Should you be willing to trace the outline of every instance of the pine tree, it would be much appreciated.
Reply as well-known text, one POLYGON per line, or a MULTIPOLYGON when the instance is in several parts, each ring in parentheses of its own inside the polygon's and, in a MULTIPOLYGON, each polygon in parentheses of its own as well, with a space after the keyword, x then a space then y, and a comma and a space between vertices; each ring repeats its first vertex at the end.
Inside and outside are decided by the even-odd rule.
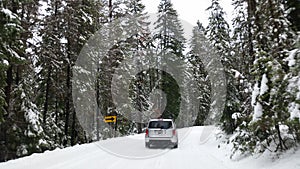
POLYGON ((246 120, 252 111, 251 102, 252 78, 250 70, 253 64, 253 42, 252 38, 253 26, 254 18, 251 11, 253 4, 251 5, 252 1, 238 0, 232 2, 235 7, 235 17, 233 20, 233 27, 234 27, 232 39, 232 52, 233 56, 238 64, 236 64, 235 70, 234 75, 235 73, 235 85, 237 89, 237 97, 240 102, 240 108, 238 113, 233 114, 235 121, 235 126, 239 126, 238 130, 240 129, 242 121, 246 120))
POLYGON ((287 92, 288 92, 290 97, 288 99, 289 103, 288 108, 290 115, 289 119, 287 120, 287 124, 289 127, 289 131, 293 136, 294 143, 299 143, 300 141, 300 89, 300 52, 299 47, 300 49, 299 37, 295 36, 295 39, 298 40, 298 41, 294 48, 289 52, 289 56, 284 60, 287 62, 289 69, 288 73, 286 77, 288 77, 288 81, 287 92))
POLYGON ((221 119, 222 127, 227 133, 232 133, 235 129, 235 122, 232 116, 234 113, 238 113, 240 112, 239 108, 240 104, 238 97, 238 92, 235 83, 235 73, 237 72, 236 67, 236 61, 231 52, 231 39, 229 33, 229 26, 224 17, 225 13, 223 9, 220 5, 218 0, 212 0, 212 5, 206 9, 210 12, 209 20, 209 24, 207 28, 206 35, 208 39, 215 49, 217 53, 222 64, 223 64, 227 82, 227 91, 225 109, 224 107, 223 115, 221 119))
POLYGON ((290 12, 287 12, 287 17, 288 19, 291 23, 294 30, 299 31, 300 31, 300 26, 299 22, 300 18, 300 4, 299 0, 287 0, 285 3, 285 8, 290 12))
MULTIPOLYGON (((72 1, 67 1, 61 2, 57 1, 53 1, 48 4, 48 14, 40 22, 41 25, 45 25, 39 31, 42 38, 40 50, 37 53, 39 57, 36 67, 40 67, 38 74, 40 92, 38 96, 37 102, 43 115, 43 124, 49 140, 52 144, 51 147, 73 145, 79 142, 84 142, 85 136, 77 120, 72 98, 72 84, 71 80, 73 76, 73 67, 81 49, 91 35, 95 33, 100 26, 100 19, 102 15, 100 12, 102 8, 102 4, 97 1, 90 0, 92 1, 80 1, 76 2, 72 1)), ((77 81, 72 82, 77 84, 77 81)))
POLYGON ((194 70, 193 71, 194 76, 197 81, 198 87, 199 92, 200 90, 200 97, 199 101, 200 103, 199 110, 197 118, 195 122, 195 125, 204 125, 208 114, 209 114, 210 104, 210 93, 211 91, 210 86, 211 88, 210 83, 206 69, 203 62, 204 57, 208 56, 210 48, 208 46, 207 40, 205 36, 205 29, 199 21, 198 20, 197 24, 198 25, 193 28, 193 33, 192 38, 190 42, 191 50, 188 55, 189 62, 191 63, 194 70))
POLYGON ((290 70, 288 75, 289 79, 288 92, 290 92, 291 98, 291 100, 289 104, 290 119, 288 122, 289 124, 290 132, 293 133, 295 142, 299 142, 300 140, 300 128, 299 121, 300 103, 300 99, 299 95, 300 95, 299 83, 300 85, 299 76, 300 69, 299 64, 299 50, 300 46, 299 37, 300 25, 298 21, 300 18, 300 2, 296 1, 288 0, 285 5, 286 5, 287 10, 291 10, 287 14, 287 16, 292 25, 293 29, 298 32, 298 36, 294 36, 296 37, 294 38, 298 40, 295 49, 291 50, 288 58, 287 59, 290 70))
POLYGON ((153 37, 157 37, 158 41, 159 41, 157 47, 159 49, 158 54, 161 52, 171 52, 180 57, 182 56, 182 53, 184 49, 184 44, 186 40, 183 35, 183 30, 182 26, 178 17, 177 11, 173 8, 173 5, 170 0, 161 0, 161 1, 158 7, 158 18, 156 22, 154 23, 155 25, 156 35, 153 37))
POLYGON ((4 5, 2 1, 0 4, 0 13, 2 19, 3 17, 3 20, 1 20, 0 31, 1 32, 0 36, 1 40, 0 59, 0 75, 1 79, 0 90, 0 125, 3 121, 3 116, 7 113, 6 110, 6 106, 7 106, 5 98, 6 98, 5 94, 6 78, 6 73, 7 67, 9 63, 8 60, 8 56, 6 56, 7 50, 5 47, 9 40, 6 37, 11 34, 11 29, 8 28, 11 28, 6 25, 8 24, 17 22, 15 15, 12 15, 11 11, 5 8, 4 8, 3 4, 4 5))
POLYGON ((10 133, 8 133, 9 126, 13 124, 12 120, 8 119, 8 114, 13 114, 11 106, 13 81, 13 64, 23 59, 19 56, 19 52, 18 50, 22 44, 17 40, 20 36, 22 29, 20 19, 17 14, 15 9, 11 9, 11 3, 7 1, 1 1, 0 6, 1 12, 0 10, 1 20, 0 28, 1 34, 0 33, 1 43, 0 48, 1 68, 3 71, 1 71, 1 122, 0 127, 1 141, 0 148, 1 146, 0 157, 0 161, 5 161, 12 158, 15 158, 16 154, 12 152, 15 151, 16 147, 13 147, 14 150, 12 150, 12 146, 8 145, 10 133))
POLYGON ((232 59, 229 52, 230 50, 230 39, 229 30, 230 32, 229 26, 227 22, 224 17, 225 13, 223 9, 220 5, 218 0, 212 0, 212 2, 211 6, 206 9, 209 11, 209 23, 206 29, 206 35, 211 43, 216 49, 220 56, 220 59, 223 65, 227 67, 228 69, 232 68, 232 65, 228 63, 232 63, 232 59))
MULTIPOLYGON (((104 116, 111 115, 118 115, 115 106, 113 102, 111 90, 111 85, 114 72, 124 58, 124 54, 122 50, 125 46, 124 44, 126 37, 126 31, 124 28, 121 17, 125 17, 127 12, 126 2, 119 0, 109 0, 103 2, 105 6, 106 11, 104 11, 104 19, 107 24, 100 30, 99 34, 104 37, 101 43, 104 44, 108 51, 99 51, 99 55, 102 55, 102 60, 96 59, 97 67, 96 94, 98 109, 97 115, 99 119, 100 115, 104 116), (115 42, 115 37, 122 39, 121 42, 115 42)), ((117 128, 116 124, 109 123, 110 127, 108 128, 103 125, 100 126, 97 119, 97 139, 107 139, 105 138, 116 136, 115 131, 117 128)))
POLYGON ((237 64, 236 68, 245 78, 249 79, 250 74, 250 70, 249 65, 250 67, 252 59, 250 55, 249 48, 251 48, 251 46, 249 43, 249 29, 250 27, 248 19, 248 14, 244 11, 247 11, 247 3, 243 0, 237 0, 232 3, 235 7, 235 17, 233 20, 233 26, 234 28, 232 40, 233 40, 233 46, 234 56, 239 64, 237 64))
MULTIPOLYGON (((143 59, 147 55, 146 48, 146 44, 149 39, 150 32, 149 27, 150 23, 146 21, 148 20, 148 15, 145 11, 145 7, 140 0, 134 0, 126 2, 127 9, 126 10, 128 15, 133 16, 130 20, 127 20, 124 26, 124 30, 126 30, 127 38, 126 43, 128 43, 128 47, 124 48, 123 51, 125 59, 133 57, 134 62, 133 64, 137 67, 139 73, 144 69, 141 64, 145 64, 143 59)), ((144 104, 145 104, 144 96, 145 98, 145 90, 142 86, 146 79, 146 75, 140 75, 138 78, 137 76, 134 83, 132 86, 133 91, 132 98, 133 102, 132 103, 137 110, 141 112, 145 110, 144 104)), ((142 128, 146 125, 139 122, 137 125, 137 132, 140 133, 142 132, 142 128)), ((142 114, 140 114, 136 117, 140 122, 142 114)), ((129 124, 125 125, 133 126, 129 124)), ((119 125, 119 127, 125 127, 119 125)), ((127 133, 129 132, 131 131, 127 131, 127 133)))
POLYGON ((57 146, 62 146, 64 138, 63 128, 64 124, 63 116, 64 112, 64 98, 63 98, 65 91, 63 88, 65 85, 62 80, 64 79, 63 72, 62 68, 64 67, 62 59, 65 57, 63 53, 62 47, 65 45, 59 40, 63 38, 63 30, 62 25, 64 25, 62 16, 63 4, 59 1, 49 1, 51 2, 46 2, 48 6, 47 11, 48 14, 42 18, 39 24, 45 26, 40 28, 39 33, 42 40, 39 45, 38 52, 37 50, 38 59, 35 67, 39 67, 37 74, 37 78, 39 83, 38 88, 37 100, 36 101, 41 113, 42 113, 43 125, 44 130, 50 142, 49 149, 51 149, 57 146))
POLYGON ((235 143, 236 149, 248 152, 263 152, 267 150, 276 152, 285 150, 296 144, 290 142, 291 138, 286 134, 289 132, 288 121, 290 115, 287 109, 288 107, 290 95, 287 91, 288 83, 288 74, 289 70, 285 59, 292 48, 294 43, 293 32, 290 27, 290 22, 286 19, 283 5, 284 5, 283 1, 278 0, 276 1, 262 1, 256 3, 254 27, 252 28, 255 39, 253 46, 253 51, 255 58, 254 64, 252 67, 252 73, 254 80, 251 105, 253 106, 253 113, 247 117, 240 127, 241 131, 239 136, 237 138, 238 142, 235 143), (238 146, 238 144, 242 144, 244 146, 238 146))
MULTIPOLYGON (((184 57, 183 53, 185 46, 186 40, 183 35, 183 29, 176 10, 173 7, 173 5, 170 0, 161 0, 161 1, 158 7, 157 19, 154 23, 155 33, 151 41, 150 45, 152 49, 157 56, 156 64, 159 65, 161 64, 160 60, 164 61, 171 60, 173 56, 180 58, 184 57)), ((180 103, 180 96, 179 91, 173 90, 173 93, 171 88, 176 89, 177 83, 171 78, 166 74, 160 74, 163 72, 168 72, 168 70, 153 70, 157 72, 152 75, 154 76, 150 76, 150 82, 151 88, 159 89, 163 91, 167 94, 167 104, 165 109, 162 113, 162 117, 167 118, 171 118, 176 119, 180 111, 179 107, 180 103), (173 85, 165 85, 169 83, 173 85)), ((160 113, 161 107, 161 103, 158 103, 157 109, 160 113)), ((162 64, 162 69, 166 69, 162 64)), ((163 95, 162 93, 158 94, 162 97, 163 95)), ((181 79, 185 79, 182 76, 181 79)), ((177 68, 180 69, 180 67, 177 68)))
POLYGON ((5 122, 1 124, 1 144, 1 161, 19 157, 41 151, 41 144, 40 139, 43 138, 42 128, 40 126, 40 121, 39 114, 33 100, 34 93, 33 92, 34 81, 32 79, 32 65, 31 58, 29 53, 30 45, 28 41, 34 34, 30 31, 26 32, 25 30, 32 30, 31 22, 33 22, 37 12, 38 6, 36 1, 32 1, 27 3, 22 2, 8 1, 1 1, 1 14, 3 19, 1 25, 1 31, 3 31, 3 38, 1 35, 1 58, 5 59, 7 64, 6 73, 4 78, 6 83, 4 88, 5 94, 5 103, 6 101, 5 109, 6 113, 4 117, 5 122))
POLYGON ((289 116, 287 109, 287 99, 288 95, 286 91, 287 83, 286 75, 288 70, 285 62, 282 62, 287 55, 286 51, 291 49, 293 42, 293 37, 289 22, 285 17, 285 13, 282 1, 278 0, 278 1, 261 2, 258 7, 257 15, 259 16, 259 25, 257 25, 257 42, 256 46, 257 50, 256 54, 256 58, 254 66, 254 74, 256 82, 256 86, 258 86, 260 90, 259 94, 256 94, 253 90, 253 101, 254 105, 253 126, 258 129, 258 138, 262 146, 269 147, 271 143, 276 142, 276 148, 274 151, 287 149, 287 145, 285 145, 282 131, 281 126, 286 125, 286 121, 289 116), (267 20, 267 22, 262 22, 262 20, 267 20), (264 31, 264 34, 260 33, 264 31))

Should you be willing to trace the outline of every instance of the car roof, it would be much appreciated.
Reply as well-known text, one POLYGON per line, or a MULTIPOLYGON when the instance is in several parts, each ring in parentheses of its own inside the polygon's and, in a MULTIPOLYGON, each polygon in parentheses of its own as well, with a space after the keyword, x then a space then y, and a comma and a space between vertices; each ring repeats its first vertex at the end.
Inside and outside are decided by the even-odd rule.
POLYGON ((152 121, 174 121, 171 119, 150 119, 149 121, 151 122, 152 121))

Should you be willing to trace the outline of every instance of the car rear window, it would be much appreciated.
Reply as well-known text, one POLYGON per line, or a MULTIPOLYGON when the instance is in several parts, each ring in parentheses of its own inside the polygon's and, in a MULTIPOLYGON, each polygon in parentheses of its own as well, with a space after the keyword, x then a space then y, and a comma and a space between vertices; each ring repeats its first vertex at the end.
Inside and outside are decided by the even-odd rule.
POLYGON ((156 128, 167 129, 172 128, 172 122, 170 121, 150 121, 148 128, 156 128))

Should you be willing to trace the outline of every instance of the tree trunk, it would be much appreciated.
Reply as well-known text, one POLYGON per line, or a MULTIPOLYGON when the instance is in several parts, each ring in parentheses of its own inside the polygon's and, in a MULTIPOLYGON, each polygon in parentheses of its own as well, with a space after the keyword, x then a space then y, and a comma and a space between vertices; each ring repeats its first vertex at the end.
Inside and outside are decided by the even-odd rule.
POLYGON ((71 144, 72 146, 76 144, 75 137, 76 139, 76 126, 75 128, 76 124, 76 113, 77 112, 73 111, 72 124, 71 140, 71 144))
POLYGON ((46 118, 48 110, 48 108, 49 102, 48 104, 49 98, 49 94, 50 86, 51 78, 50 80, 51 76, 51 66, 48 70, 48 74, 46 83, 46 87, 45 100, 44 104, 43 119, 43 123, 45 126, 46 122, 46 118))
MULTIPOLYGON (((68 136, 69 123, 70 107, 70 84, 71 76, 70 78, 71 72, 70 73, 71 69, 71 68, 69 64, 70 63, 66 63, 68 64, 67 69, 67 74, 66 89, 67 95, 66 93, 65 102, 66 100, 65 105, 65 133, 66 139, 69 139, 67 138, 68 136)), ((64 140, 66 141, 64 144, 66 145, 66 143, 67 145, 67 140, 64 140)))
POLYGON ((96 85, 96 97, 97 105, 96 120, 96 131, 97 133, 96 132, 97 141, 101 140, 100 139, 100 82, 99 77, 100 71, 99 64, 97 68, 96 85))
POLYGON ((277 152, 278 148, 279 147, 282 152, 284 150, 284 146, 283 141, 281 135, 280 129, 278 124, 276 124, 275 126, 275 130, 276 129, 279 141, 278 145, 276 146, 278 146, 276 150, 277 152))
MULTIPOLYGON (((252 31, 253 27, 253 19, 251 19, 255 17, 256 4, 255 0, 247 0, 248 6, 247 13, 248 11, 248 37, 248 51, 250 57, 252 57, 248 59, 249 63, 247 64, 253 63, 255 59, 254 52, 254 48, 253 44, 254 38, 252 31)), ((248 78, 251 77, 250 74, 251 71, 250 70, 252 66, 250 65, 244 65, 248 68, 246 68, 249 76, 247 76, 248 78)))
POLYGON ((109 22, 112 22, 112 0, 109 0, 108 4, 109 3, 108 5, 109 9, 109 22))
POLYGON ((14 66, 10 65, 7 70, 6 75, 7 73, 6 77, 6 81, 5 94, 5 100, 7 105, 5 107, 7 113, 10 114, 10 106, 11 94, 12 90, 13 78, 13 67, 14 66))

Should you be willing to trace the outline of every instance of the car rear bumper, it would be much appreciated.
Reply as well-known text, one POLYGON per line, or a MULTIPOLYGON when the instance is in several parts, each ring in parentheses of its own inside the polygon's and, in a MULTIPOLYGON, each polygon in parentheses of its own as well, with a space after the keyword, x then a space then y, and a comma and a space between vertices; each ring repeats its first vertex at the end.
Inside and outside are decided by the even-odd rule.
POLYGON ((178 141, 177 137, 146 137, 145 140, 146 143, 168 143, 168 142, 170 143, 177 144, 178 142, 178 141))

